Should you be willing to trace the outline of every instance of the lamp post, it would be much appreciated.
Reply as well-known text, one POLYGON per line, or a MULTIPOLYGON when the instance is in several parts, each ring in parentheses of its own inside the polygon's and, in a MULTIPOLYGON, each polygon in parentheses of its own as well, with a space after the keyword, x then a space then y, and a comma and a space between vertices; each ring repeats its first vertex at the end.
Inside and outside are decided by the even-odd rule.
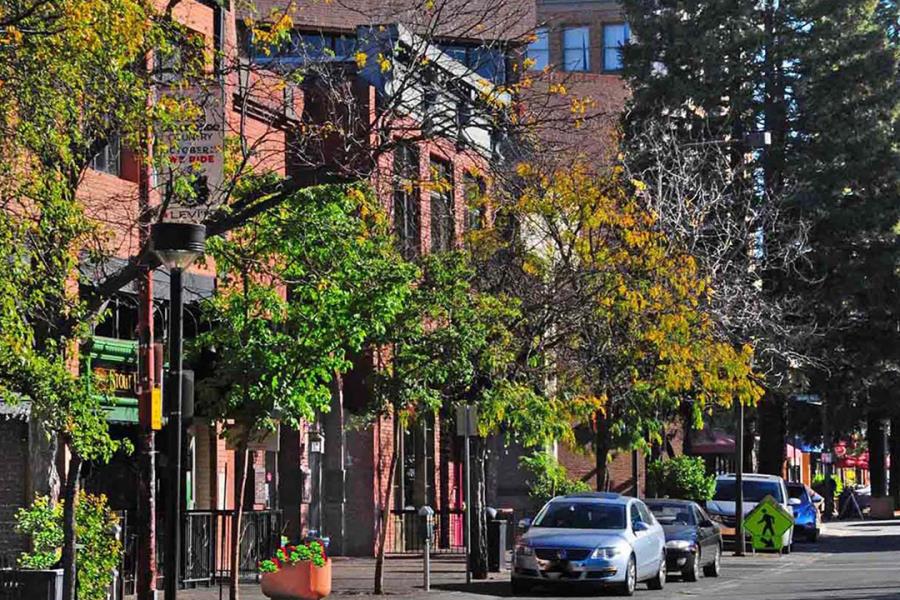
POLYGON ((151 238, 154 252, 164 266, 170 270, 169 371, 166 399, 169 419, 169 507, 166 531, 164 600, 176 600, 181 564, 181 545, 182 459, 182 362, 183 340, 183 296, 182 273, 196 258, 203 254, 205 246, 205 226, 201 224, 169 222, 160 222, 152 225, 151 238))
POLYGON ((310 469, 313 480, 314 492, 311 505, 310 516, 310 522, 315 525, 314 533, 310 531, 310 537, 324 538, 322 507, 322 456, 324 453, 324 448, 325 438, 317 423, 313 428, 308 431, 308 445, 310 465, 310 469))

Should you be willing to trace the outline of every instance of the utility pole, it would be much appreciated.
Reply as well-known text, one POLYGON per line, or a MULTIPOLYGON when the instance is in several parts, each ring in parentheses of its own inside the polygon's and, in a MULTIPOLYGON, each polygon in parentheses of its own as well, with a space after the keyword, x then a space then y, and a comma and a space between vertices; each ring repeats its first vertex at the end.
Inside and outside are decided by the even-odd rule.
POLYGON ((744 427, 744 405, 739 399, 736 403, 737 419, 735 442, 735 483, 736 487, 735 502, 735 556, 744 556, 745 552, 745 542, 743 528, 743 481, 744 427))
MULTIPOLYGON (((160 401, 156 378, 156 368, 154 352, 153 307, 153 269, 146 263, 142 266, 138 282, 138 329, 139 351, 138 362, 140 386, 139 395, 139 445, 138 526, 136 580, 136 594, 138 600, 156 600, 157 565, 156 560, 156 474, 155 456, 154 403, 160 401)), ((143 132, 142 147, 144 154, 139 172, 139 205, 141 225, 139 229, 140 248, 148 248, 150 243, 150 188, 151 184, 150 159, 152 148, 152 141, 149 128, 143 132)), ((145 70, 150 71, 152 63, 152 56, 145 57, 145 70)))

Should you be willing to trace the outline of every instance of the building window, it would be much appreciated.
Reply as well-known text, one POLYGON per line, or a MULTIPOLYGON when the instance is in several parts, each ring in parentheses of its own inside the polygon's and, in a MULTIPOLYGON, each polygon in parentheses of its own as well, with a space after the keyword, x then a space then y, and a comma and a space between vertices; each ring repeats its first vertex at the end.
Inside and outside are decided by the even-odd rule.
POLYGON ((485 202, 485 194, 486 188, 484 180, 480 177, 475 176, 467 172, 464 176, 464 192, 466 204, 466 231, 472 231, 484 228, 485 222, 486 209, 485 202))
POLYGON ((92 169, 112 175, 116 176, 120 176, 120 165, 121 146, 118 134, 112 134, 106 144, 92 160, 90 165, 92 169))
POLYGON ((359 46, 356 36, 321 32, 295 32, 291 34, 290 40, 278 45, 265 45, 250 43, 250 54, 255 62, 261 64, 281 64, 287 66, 304 64, 307 62, 340 61, 352 60, 359 46))
POLYGON ((394 151, 394 197, 393 202, 394 226, 400 252, 407 259, 413 259, 420 255, 420 246, 419 173, 419 155, 415 145, 409 142, 400 142, 394 151))
POLYGON ((453 185, 452 164, 432 158, 430 171, 431 179, 430 185, 431 235, 431 252, 448 251, 452 249, 455 233, 455 223, 453 207, 453 185))
POLYGON ((589 27, 564 28, 563 37, 563 55, 564 70, 569 71, 588 71, 590 67, 589 54, 590 54, 589 31, 589 27))
POLYGON ((535 31, 535 40, 529 46, 527 50, 527 57, 535 63, 530 67, 534 70, 543 70, 548 66, 550 61, 549 38, 549 33, 547 28, 540 28, 535 31))
POLYGON ((622 52, 622 47, 627 44, 630 38, 630 31, 627 24, 622 23, 618 24, 608 24, 603 26, 603 35, 604 45, 603 52, 604 70, 613 72, 621 70, 623 65, 622 52))
POLYGON ((482 45, 478 46, 470 46, 441 44, 440 49, 449 57, 464 65, 473 72, 496 84, 503 84, 506 80, 506 56, 502 48, 482 45))

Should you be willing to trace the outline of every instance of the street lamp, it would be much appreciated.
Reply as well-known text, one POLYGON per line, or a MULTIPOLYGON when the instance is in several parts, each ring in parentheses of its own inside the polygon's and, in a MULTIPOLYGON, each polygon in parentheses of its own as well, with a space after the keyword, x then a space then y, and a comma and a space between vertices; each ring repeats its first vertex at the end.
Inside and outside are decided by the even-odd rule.
POLYGON ((315 525, 315 536, 311 530, 310 533, 311 537, 323 537, 322 492, 322 456, 325 450, 325 438, 317 423, 307 432, 309 458, 311 474, 313 478, 314 487, 313 502, 311 503, 310 518, 310 522, 315 525))
POLYGON ((166 399, 168 407, 170 443, 169 455, 170 482, 169 486, 170 502, 166 541, 164 599, 176 600, 181 560, 181 513, 182 489, 181 474, 182 432, 182 363, 183 341, 183 292, 182 271, 205 251, 205 226, 201 224, 166 222, 153 223, 151 231, 152 249, 162 264, 170 270, 169 371, 166 399))

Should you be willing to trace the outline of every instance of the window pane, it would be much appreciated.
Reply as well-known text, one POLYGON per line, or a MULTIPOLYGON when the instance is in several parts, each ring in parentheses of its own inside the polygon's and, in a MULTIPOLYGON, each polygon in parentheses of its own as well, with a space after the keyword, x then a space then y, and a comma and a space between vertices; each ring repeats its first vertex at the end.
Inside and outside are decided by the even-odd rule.
POLYGON ((108 142, 91 161, 91 166, 94 170, 104 172, 116 176, 120 176, 120 143, 118 134, 112 134, 109 139, 108 142))
POLYGON ((419 189, 418 182, 419 157, 415 147, 410 143, 402 143, 394 151, 394 225, 400 251, 405 258, 411 259, 419 255, 420 247, 419 189))
POLYGON ((466 204, 466 230, 470 231, 483 228, 484 222, 485 208, 484 204, 485 186, 484 180, 467 173, 464 177, 464 193, 466 204))
POLYGON ((483 77, 495 83, 501 84, 505 82, 506 69, 504 53, 498 48, 474 48, 470 53, 471 61, 470 68, 483 77))
POLYGON ((357 45, 356 43, 356 39, 352 37, 342 36, 337 36, 334 41, 334 50, 335 54, 338 59, 346 59, 351 58, 355 54, 357 45))
POLYGON ((536 40, 529 45, 527 52, 527 57, 535 62, 531 68, 535 70, 543 70, 549 65, 549 41, 548 30, 545 28, 540 28, 535 31, 536 40))
POLYGON ((446 45, 441 47, 443 52, 455 60, 463 64, 467 64, 467 48, 463 46, 446 45))
POLYGON ((589 68, 589 31, 587 27, 565 28, 563 41, 564 51, 564 69, 568 71, 587 71, 589 68))
POLYGON ((617 71, 622 69, 622 60, 621 47, 625 45, 628 41, 630 36, 630 32, 627 24, 612 24, 604 26, 604 70, 609 71, 617 71))
POLYGON ((455 223, 453 207, 453 185, 452 168, 450 164, 439 160, 431 160, 431 192, 430 197, 431 219, 431 252, 450 251, 454 242, 455 230, 455 223))

